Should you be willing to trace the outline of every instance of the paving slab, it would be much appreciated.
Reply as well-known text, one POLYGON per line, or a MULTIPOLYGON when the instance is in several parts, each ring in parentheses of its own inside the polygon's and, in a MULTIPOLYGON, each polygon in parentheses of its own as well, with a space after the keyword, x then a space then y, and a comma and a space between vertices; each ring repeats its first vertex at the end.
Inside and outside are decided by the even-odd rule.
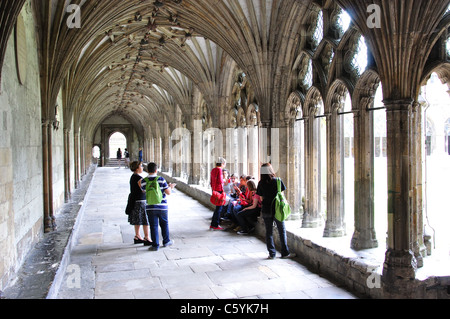
POLYGON ((128 195, 131 172, 125 169, 109 168, 98 168, 93 176, 89 199, 83 203, 85 211, 78 224, 77 237, 73 238, 74 246, 70 253, 69 268, 81 271, 66 271, 56 299, 84 298, 107 299, 223 299, 246 298, 289 299, 334 298, 355 299, 352 294, 315 274, 310 272, 296 260, 283 259, 267 260, 266 244, 254 236, 241 236, 229 231, 210 231, 209 227, 212 211, 188 196, 178 191, 169 197, 169 223, 171 238, 176 244, 166 248, 161 247, 158 251, 152 251, 142 245, 133 245, 134 231, 124 212, 128 195), (77 287, 76 274, 80 276, 77 287))

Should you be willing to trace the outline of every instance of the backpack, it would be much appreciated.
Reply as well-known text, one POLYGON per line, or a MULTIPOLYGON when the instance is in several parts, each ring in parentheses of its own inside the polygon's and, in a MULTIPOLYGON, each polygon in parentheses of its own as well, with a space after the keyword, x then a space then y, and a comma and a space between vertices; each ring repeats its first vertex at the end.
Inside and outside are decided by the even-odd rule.
POLYGON ((275 217, 278 221, 283 222, 291 215, 291 210, 290 206, 281 190, 281 181, 278 177, 277 180, 277 194, 274 199, 272 203, 272 207, 274 207, 275 213, 275 217))
POLYGON ((147 178, 144 179, 146 183, 146 197, 147 205, 156 205, 161 203, 163 198, 163 195, 158 181, 159 177, 157 176, 151 181, 147 178))

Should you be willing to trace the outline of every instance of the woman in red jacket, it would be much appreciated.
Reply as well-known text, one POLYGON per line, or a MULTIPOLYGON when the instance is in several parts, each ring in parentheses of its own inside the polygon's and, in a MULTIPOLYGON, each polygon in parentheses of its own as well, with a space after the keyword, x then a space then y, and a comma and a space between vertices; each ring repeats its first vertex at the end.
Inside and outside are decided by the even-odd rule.
MULTIPOLYGON (((226 160, 220 157, 219 157, 217 161, 216 166, 211 172, 211 180, 210 182, 212 190, 222 193, 224 192, 223 185, 224 182, 223 177, 223 169, 226 165, 226 160)), ((225 206, 216 206, 212 219, 210 229, 213 230, 224 230, 220 225, 220 219, 222 211, 225 206)))

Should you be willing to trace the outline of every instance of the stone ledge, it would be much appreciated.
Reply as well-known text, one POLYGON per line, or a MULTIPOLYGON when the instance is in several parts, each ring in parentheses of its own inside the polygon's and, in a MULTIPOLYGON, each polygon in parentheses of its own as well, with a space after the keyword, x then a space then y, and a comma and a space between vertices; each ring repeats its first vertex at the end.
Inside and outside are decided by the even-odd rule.
MULTIPOLYGON (((450 276, 435 277, 430 275, 405 284, 409 287, 403 291, 403 286, 392 295, 388 293, 381 279, 385 255, 385 251, 382 247, 357 251, 350 249, 351 237, 325 238, 321 229, 310 229, 300 228, 299 221, 288 221, 286 225, 289 249, 296 253, 300 262, 309 268, 309 270, 319 274, 338 285, 343 286, 360 296, 366 298, 417 298, 450 299, 450 276)), ((169 173, 160 173, 168 182, 177 183, 177 189, 200 202, 213 210, 215 206, 209 202, 211 191, 198 185, 190 185, 181 179, 172 177, 169 173)), ((265 228, 262 220, 260 217, 256 232, 257 236, 264 240, 265 234, 265 228)), ((276 231, 274 231, 275 242, 279 246, 279 239, 276 231)), ((384 244, 380 242, 380 246, 384 244)))
POLYGON ((76 232, 77 228, 77 222, 83 213, 83 206, 79 205, 89 194, 92 179, 95 173, 96 168, 93 164, 87 174, 83 178, 80 187, 71 194, 71 201, 63 206, 56 216, 57 230, 44 235, 43 239, 29 252, 23 265, 16 274, 16 278, 3 292, 1 298, 8 299, 51 299, 57 289, 60 285, 68 263, 67 257, 73 245, 72 239, 76 232))

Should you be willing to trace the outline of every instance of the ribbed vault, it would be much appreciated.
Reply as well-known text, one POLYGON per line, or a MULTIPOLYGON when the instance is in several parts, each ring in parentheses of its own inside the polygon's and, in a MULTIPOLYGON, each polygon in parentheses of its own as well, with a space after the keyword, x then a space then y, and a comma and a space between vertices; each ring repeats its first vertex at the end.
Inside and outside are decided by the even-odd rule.
POLYGON ((355 23, 361 32, 367 39, 370 48, 379 67, 379 72, 382 80, 385 99, 392 100, 410 99, 414 100, 418 96, 423 75, 422 71, 427 63, 431 48, 446 29, 442 22, 443 17, 449 6, 448 0, 432 1, 408 0, 366 0, 362 1, 350 0, 336 0, 340 5, 346 8, 353 18, 355 23), (380 27, 374 27, 368 23, 368 7, 374 4, 380 8, 380 27))
POLYGON ((112 114, 120 114, 128 118, 139 132, 145 132, 146 123, 152 120, 161 121, 165 118, 171 125, 175 125, 173 115, 176 106, 180 107, 184 116, 191 116, 191 98, 194 87, 199 90, 206 102, 210 113, 215 113, 222 106, 216 99, 221 89, 217 85, 225 59, 232 58, 247 75, 255 89, 255 96, 261 109, 262 120, 268 122, 273 118, 273 108, 282 103, 273 94, 274 87, 281 87, 281 73, 291 68, 288 64, 297 53, 302 18, 309 9, 309 1, 280 0, 240 1, 233 0, 221 1, 199 0, 169 1, 92 1, 88 0, 76 2, 81 6, 82 20, 81 29, 69 29, 66 23, 70 13, 66 11, 65 1, 36 1, 35 6, 40 30, 43 120, 51 120, 60 88, 65 84, 65 123, 70 123, 73 116, 76 132, 82 124, 91 134, 102 120, 112 114))

